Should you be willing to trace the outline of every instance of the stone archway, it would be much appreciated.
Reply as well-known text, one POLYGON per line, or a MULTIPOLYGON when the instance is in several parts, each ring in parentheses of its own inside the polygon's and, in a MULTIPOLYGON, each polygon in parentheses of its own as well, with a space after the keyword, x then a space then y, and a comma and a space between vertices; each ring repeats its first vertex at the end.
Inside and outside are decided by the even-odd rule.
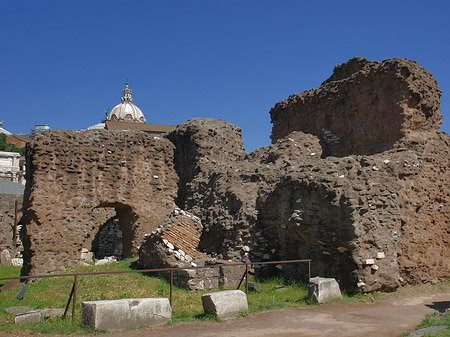
POLYGON ((145 234, 150 233, 158 227, 174 207, 178 179, 173 166, 173 144, 167 139, 155 137, 143 132, 98 130, 84 131, 53 130, 47 133, 37 136, 27 149, 27 184, 24 196, 24 212, 22 217, 24 244, 24 263, 23 274, 43 274, 78 264, 84 253, 88 253, 101 226, 110 218, 116 216, 119 220, 123 238, 123 258, 130 257, 136 253, 139 246, 144 240, 145 234))
POLYGON ((111 256, 114 256, 119 259, 133 256, 133 243, 136 239, 136 228, 135 223, 137 218, 131 207, 128 205, 116 202, 117 203, 103 203, 95 208, 107 208, 113 210, 114 215, 106 220, 100 227, 92 243, 91 251, 93 252, 96 259, 100 259, 111 256))

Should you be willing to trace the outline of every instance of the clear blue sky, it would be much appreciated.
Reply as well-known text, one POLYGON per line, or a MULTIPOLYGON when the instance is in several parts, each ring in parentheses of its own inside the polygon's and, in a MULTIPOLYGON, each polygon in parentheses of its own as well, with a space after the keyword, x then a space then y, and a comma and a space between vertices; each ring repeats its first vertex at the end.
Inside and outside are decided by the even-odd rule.
POLYGON ((292 94, 316 87, 332 74, 333 67, 357 55, 378 61, 395 57, 404 57, 415 61, 432 72, 443 92, 441 105, 444 121, 441 130, 450 132, 450 1, 368 1, 216 0, 78 1, 12 1, 0 0, 0 64, 1 120, 5 121, 4 128, 15 133, 27 132, 36 124, 50 124, 51 128, 83 129, 102 120, 105 109, 110 109, 120 102, 121 92, 128 78, 135 102, 143 111, 149 124, 179 124, 193 117, 222 118, 242 128, 245 147, 248 151, 269 144, 271 128, 269 110, 276 103, 292 94))

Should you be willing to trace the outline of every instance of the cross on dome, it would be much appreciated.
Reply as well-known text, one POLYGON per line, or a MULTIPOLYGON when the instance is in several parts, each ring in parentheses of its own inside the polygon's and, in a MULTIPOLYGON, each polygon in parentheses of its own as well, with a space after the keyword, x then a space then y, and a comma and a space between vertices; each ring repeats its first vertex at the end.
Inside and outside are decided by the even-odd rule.
POLYGON ((146 121, 144 115, 140 109, 133 103, 132 95, 132 91, 129 87, 128 81, 126 84, 126 88, 122 90, 122 94, 121 103, 115 106, 107 116, 106 120, 115 121, 132 122, 145 123, 146 121))
POLYGON ((122 90, 123 97, 121 98, 122 102, 132 102, 132 100, 133 100, 131 96, 132 94, 132 90, 130 90, 128 86, 128 82, 126 82, 126 88, 122 90))

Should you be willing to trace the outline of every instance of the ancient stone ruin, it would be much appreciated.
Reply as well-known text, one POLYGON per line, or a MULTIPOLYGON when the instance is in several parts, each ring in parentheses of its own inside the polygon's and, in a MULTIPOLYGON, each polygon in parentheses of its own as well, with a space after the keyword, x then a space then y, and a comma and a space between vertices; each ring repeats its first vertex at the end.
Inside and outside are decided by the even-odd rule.
POLYGON ((102 227, 118 218, 122 239, 121 253, 123 257, 129 257, 137 253, 137 249, 144 240, 144 235, 157 227, 175 207, 174 200, 176 193, 177 176, 173 166, 173 144, 167 140, 140 132, 100 131, 72 131, 60 130, 42 134, 36 137, 27 150, 27 182, 21 222, 24 226, 21 234, 24 247, 24 267, 21 273, 42 274, 78 263, 82 250, 86 249, 102 256, 106 254, 108 248, 102 244, 102 227))
MULTIPOLYGON (((222 265, 228 261, 218 260, 198 250, 203 227, 199 218, 183 210, 176 208, 168 217, 161 226, 156 229, 152 234, 148 235, 146 240, 139 250, 139 261, 145 269, 199 267, 203 266, 222 265)), ((191 290, 199 290, 236 287, 239 283, 246 268, 242 266, 223 266, 215 268, 200 268, 176 270, 173 274, 173 278, 174 282, 177 286, 187 288, 191 290)), ((163 271, 162 276, 168 278, 170 274, 163 271)))
MULTIPOLYGON (((99 229, 113 217, 119 219, 124 258, 134 254, 141 245, 140 259, 143 266, 172 265, 193 262, 175 258, 178 248, 168 238, 171 226, 182 229, 170 214, 176 206, 201 219, 201 227, 191 223, 190 257, 203 256, 205 260, 258 261, 312 259, 312 276, 336 278, 343 289, 367 291, 395 288, 404 283, 428 282, 450 277, 449 216, 449 135, 439 131, 441 120, 439 101, 441 92, 431 74, 414 62, 402 59, 373 62, 358 57, 336 67, 331 77, 317 88, 294 95, 272 107, 272 144, 246 154, 243 148, 240 128, 224 121, 200 118, 179 125, 162 139, 140 132, 74 131, 53 131, 37 138, 28 150, 28 172, 24 209, 22 238, 25 248, 23 273, 43 273, 78 262, 81 249, 95 250, 99 229)), ((296 264, 265 268, 254 266, 254 273, 280 273, 285 276, 305 280, 308 265, 296 264)))
MULTIPOLYGON (((367 291, 379 289, 393 289, 404 283, 424 282, 449 277, 450 249, 447 244, 449 221, 449 135, 438 131, 441 119, 439 108, 440 91, 431 74, 413 62, 402 59, 373 62, 360 58, 355 58, 337 67, 331 77, 318 88, 292 96, 276 105, 271 111, 273 126, 272 145, 247 154, 237 148, 235 159, 225 157, 231 144, 240 144, 239 130, 225 123, 219 128, 216 121, 206 128, 205 121, 190 121, 177 127, 168 137, 175 145, 175 163, 182 161, 191 163, 192 170, 184 171, 185 184, 179 187, 178 205, 200 217, 204 227, 199 246, 202 251, 218 258, 240 260, 249 257, 251 261, 312 258, 312 275, 337 278, 343 288, 367 291), (214 154, 215 161, 205 166, 204 161, 212 151, 209 141, 200 142, 209 129, 222 141, 214 151, 224 151, 224 155, 214 154)), ((283 273, 289 277, 301 277, 306 274, 305 265, 283 267, 283 273)))
POLYGON ((23 189, 23 185, 4 180, 0 180, 0 252, 6 250, 14 257, 21 251, 23 250, 22 244, 19 237, 19 232, 20 226, 18 223, 22 214, 23 189))

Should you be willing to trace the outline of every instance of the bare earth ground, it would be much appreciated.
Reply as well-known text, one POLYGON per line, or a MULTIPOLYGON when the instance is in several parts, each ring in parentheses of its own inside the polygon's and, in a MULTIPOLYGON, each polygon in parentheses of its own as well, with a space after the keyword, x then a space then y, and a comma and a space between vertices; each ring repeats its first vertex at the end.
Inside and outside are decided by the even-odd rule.
MULTIPOLYGON (((415 288, 387 295, 373 303, 338 303, 305 308, 280 310, 255 314, 221 323, 215 322, 206 322, 184 323, 168 326, 167 325, 138 330, 117 332, 101 335, 108 337, 139 337, 148 336, 181 337, 193 336, 200 337, 212 337, 216 336, 227 337, 254 337, 277 336, 283 337, 300 336, 344 336, 348 337, 357 336, 378 336, 389 337, 400 336, 407 331, 414 330, 421 322, 426 314, 437 312, 443 312, 450 307, 450 289, 440 289, 441 293, 436 293, 437 289, 424 288, 420 289, 415 288)), ((14 336, 12 333, 4 336, 14 336)))
POLYGON ((414 330, 423 319, 426 314, 438 311, 444 312, 450 305, 450 293, 445 294, 424 295, 414 298, 402 298, 387 300, 376 303, 340 304, 313 307, 301 309, 287 309, 256 314, 222 323, 205 322, 158 327, 149 329, 108 334, 111 337, 135 337, 150 336, 181 337, 189 336, 208 337, 212 336, 231 337, 237 336, 248 337, 278 336, 282 337, 301 336, 383 336, 387 337, 400 336, 408 330, 414 330))

